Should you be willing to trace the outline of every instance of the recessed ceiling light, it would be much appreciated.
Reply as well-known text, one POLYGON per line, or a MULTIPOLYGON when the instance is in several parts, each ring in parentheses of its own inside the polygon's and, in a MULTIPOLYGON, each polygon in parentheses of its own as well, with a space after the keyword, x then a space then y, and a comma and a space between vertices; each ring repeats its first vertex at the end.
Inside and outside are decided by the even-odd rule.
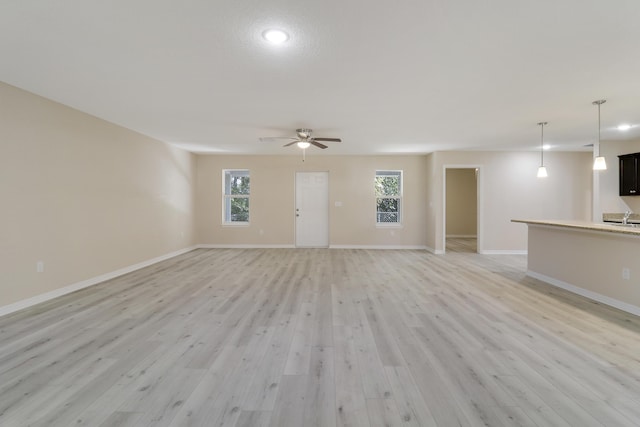
POLYGON ((285 31, 277 29, 269 29, 264 31, 262 35, 264 39, 272 43, 276 44, 280 44, 285 42, 289 39, 289 35, 285 31))
POLYGON ((628 124, 622 124, 617 127, 617 129, 620 131, 628 131, 632 126, 628 124))
POLYGON ((552 147, 548 144, 545 144, 541 147, 545 150, 548 150, 552 147))

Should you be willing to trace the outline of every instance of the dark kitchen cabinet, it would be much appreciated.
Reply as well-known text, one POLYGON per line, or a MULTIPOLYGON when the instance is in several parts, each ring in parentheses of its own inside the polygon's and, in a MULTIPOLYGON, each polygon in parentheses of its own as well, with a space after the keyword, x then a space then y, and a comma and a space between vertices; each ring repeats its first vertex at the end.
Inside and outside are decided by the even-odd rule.
POLYGON ((619 196, 629 196, 640 195, 640 153, 633 153, 619 156, 619 196))

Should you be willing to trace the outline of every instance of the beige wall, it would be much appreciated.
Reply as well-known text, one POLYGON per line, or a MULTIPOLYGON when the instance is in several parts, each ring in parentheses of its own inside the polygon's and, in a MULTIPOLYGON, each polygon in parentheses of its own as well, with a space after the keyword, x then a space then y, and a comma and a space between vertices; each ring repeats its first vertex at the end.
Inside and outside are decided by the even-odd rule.
POLYGON ((269 156, 236 156, 202 155, 197 158, 198 179, 197 184, 197 225, 198 243, 211 245, 290 246, 295 243, 294 214, 295 188, 294 181, 296 171, 329 171, 330 246, 363 246, 424 247, 426 239, 426 183, 428 179, 425 166, 427 156, 346 156, 314 155, 314 150, 309 150, 304 164, 301 155, 269 156), (401 228, 389 228, 375 227, 375 209, 374 178, 376 170, 404 170, 403 224, 401 228), (251 174, 250 226, 222 226, 222 169, 249 169, 251 174), (335 202, 342 202, 342 206, 335 206, 335 202))
POLYGON ((568 153, 550 152, 545 155, 545 165, 550 173, 547 179, 535 178, 539 164, 539 155, 534 152, 439 152, 433 153, 429 199, 435 210, 429 220, 427 246, 443 252, 443 177, 445 167, 479 167, 479 250, 485 253, 498 252, 527 251, 527 228, 521 224, 510 223, 511 219, 564 219, 589 220, 591 212, 591 152, 568 153))
POLYGON ((599 181, 600 200, 600 204, 594 208, 594 221, 598 222, 602 222, 602 213, 620 213, 629 210, 636 213, 640 213, 640 196, 619 196, 619 170, 618 155, 640 152, 640 140, 633 141, 609 141, 601 143, 600 153, 605 156, 607 163, 607 170, 597 172, 599 181))
POLYGON ((476 172, 475 168, 470 168, 462 169, 452 168, 446 170, 446 233, 447 237, 462 236, 469 237, 477 235, 477 191, 476 172))
POLYGON ((0 197, 0 307, 48 292, 191 246, 195 243, 193 217, 195 170, 195 156, 157 141, 13 87, 0 83, 0 197), (37 261, 44 261, 45 272, 36 273, 37 261))

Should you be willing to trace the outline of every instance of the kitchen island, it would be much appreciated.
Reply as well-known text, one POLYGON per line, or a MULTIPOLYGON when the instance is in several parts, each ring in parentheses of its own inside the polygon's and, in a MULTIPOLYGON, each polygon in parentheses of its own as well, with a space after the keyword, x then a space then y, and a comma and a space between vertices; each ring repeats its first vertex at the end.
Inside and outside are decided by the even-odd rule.
POLYGON ((620 309, 636 315, 640 315, 640 227, 628 226, 612 223, 597 223, 577 221, 523 220, 515 219, 511 221, 528 224, 528 275, 535 278, 594 300, 620 309))

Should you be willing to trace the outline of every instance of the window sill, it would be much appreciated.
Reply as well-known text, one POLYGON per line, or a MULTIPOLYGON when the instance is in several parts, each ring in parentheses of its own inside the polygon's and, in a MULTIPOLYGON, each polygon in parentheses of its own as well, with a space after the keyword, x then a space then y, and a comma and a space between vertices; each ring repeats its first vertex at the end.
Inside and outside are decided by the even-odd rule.
POLYGON ((376 227, 379 228, 403 228, 403 227, 402 223, 376 223, 376 227))
POLYGON ((226 222, 221 224, 224 227, 247 227, 251 224, 248 222, 226 222))

